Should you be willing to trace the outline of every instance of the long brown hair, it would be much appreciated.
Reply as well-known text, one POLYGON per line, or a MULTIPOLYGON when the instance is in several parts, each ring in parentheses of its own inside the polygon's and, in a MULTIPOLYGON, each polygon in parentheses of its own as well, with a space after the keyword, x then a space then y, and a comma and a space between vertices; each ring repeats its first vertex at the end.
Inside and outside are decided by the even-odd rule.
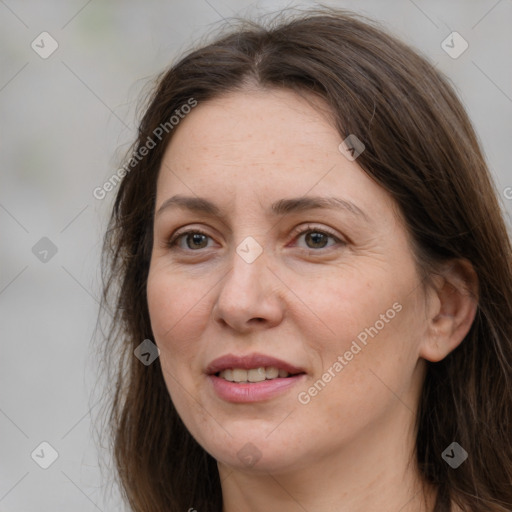
POLYGON ((222 496, 216 461, 192 437, 180 419, 166 389, 159 360, 146 367, 132 353, 144 339, 153 339, 145 293, 151 253, 157 176, 165 149, 176 128, 169 127, 160 138, 155 137, 155 130, 192 98, 200 104, 253 82, 260 87, 288 89, 321 97, 329 106, 342 139, 353 133, 367 146, 356 162, 394 198, 407 224, 419 269, 427 276, 441 263, 462 257, 470 261, 479 279, 478 312, 468 335, 456 350, 438 363, 429 363, 417 417, 417 464, 426 482, 434 484, 438 490, 435 512, 448 511, 453 503, 470 512, 504 512, 512 509, 512 287, 511 244, 494 187, 468 116, 445 77, 420 55, 370 21, 345 11, 321 9, 274 21, 265 26, 246 22, 218 36, 212 43, 191 52, 160 76, 141 121, 138 136, 125 166, 125 175, 119 186, 104 245, 104 308, 112 307, 113 321, 103 349, 115 390, 109 411, 111 440, 117 471, 126 498, 134 512, 184 511, 192 507, 201 511, 221 512, 222 496), (440 455, 455 439, 470 455, 458 469, 452 469, 440 455), (151 138, 156 144, 142 159, 139 151, 151 138))

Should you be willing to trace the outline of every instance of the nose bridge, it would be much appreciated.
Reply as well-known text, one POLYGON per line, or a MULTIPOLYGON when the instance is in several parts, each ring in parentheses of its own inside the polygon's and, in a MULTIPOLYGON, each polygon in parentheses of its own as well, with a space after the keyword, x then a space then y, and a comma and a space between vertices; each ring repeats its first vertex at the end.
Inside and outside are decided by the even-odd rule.
POLYGON ((226 277, 227 281, 224 283, 223 292, 242 296, 239 298, 253 299, 257 298, 262 293, 265 280, 264 273, 266 272, 267 256, 264 252, 262 246, 251 237, 247 237, 238 245, 233 253, 231 261, 231 270, 226 277))
POLYGON ((251 320, 257 319, 259 324, 263 319, 268 326, 276 324, 282 316, 283 305, 275 290, 269 280, 272 276, 267 267, 268 261, 268 256, 261 245, 253 239, 252 240, 244 239, 236 248, 232 255, 231 269, 222 281, 217 299, 216 310, 216 317, 237 330, 242 330, 248 327, 251 320))
POLYGON ((233 231, 237 240, 232 257, 232 272, 229 273, 241 280, 249 280, 264 272, 268 254, 264 253, 263 247, 265 234, 265 226, 259 224, 259 215, 255 215, 255 212, 259 212, 261 207, 253 203, 255 200, 253 196, 249 197, 237 193, 235 207, 236 215, 234 216, 233 231))

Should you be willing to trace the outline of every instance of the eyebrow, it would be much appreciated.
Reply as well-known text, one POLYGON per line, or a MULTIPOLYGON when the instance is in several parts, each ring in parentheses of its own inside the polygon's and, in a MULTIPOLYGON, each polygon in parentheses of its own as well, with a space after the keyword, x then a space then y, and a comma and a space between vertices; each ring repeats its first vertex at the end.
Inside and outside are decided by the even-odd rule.
MULTIPOLYGON (((271 213, 275 216, 283 216, 288 214, 316 209, 331 209, 347 211, 356 217, 359 217, 370 223, 368 216, 360 208, 350 201, 335 197, 309 196, 305 197, 281 199, 271 205, 271 213)), ((213 216, 223 217, 221 209, 208 199, 197 197, 192 197, 180 195, 176 195, 163 202, 156 213, 156 216, 160 215, 164 210, 173 207, 184 209, 213 216)))

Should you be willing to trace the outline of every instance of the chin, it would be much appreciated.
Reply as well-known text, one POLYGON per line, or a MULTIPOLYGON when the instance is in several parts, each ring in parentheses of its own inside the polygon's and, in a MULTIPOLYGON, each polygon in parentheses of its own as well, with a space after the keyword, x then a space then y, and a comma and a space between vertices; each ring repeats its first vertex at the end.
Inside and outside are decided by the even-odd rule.
POLYGON ((209 451, 219 463, 224 464, 234 469, 254 473, 280 473, 301 467, 305 462, 301 462, 301 458, 297 451, 293 446, 283 447, 283 439, 278 438, 271 440, 265 439, 265 435, 260 434, 260 438, 255 436, 251 438, 244 436, 241 438, 230 439, 229 446, 216 447, 209 451), (225 448, 232 448, 228 452, 225 448))

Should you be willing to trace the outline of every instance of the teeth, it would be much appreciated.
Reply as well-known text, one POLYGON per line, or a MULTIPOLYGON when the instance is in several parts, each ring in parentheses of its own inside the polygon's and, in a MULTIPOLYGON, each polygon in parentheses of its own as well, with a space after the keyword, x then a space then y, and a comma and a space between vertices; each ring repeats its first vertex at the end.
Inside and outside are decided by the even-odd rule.
POLYGON ((232 381, 237 382, 246 382, 247 380, 247 370, 241 369, 233 369, 232 372, 232 381))
POLYGON ((266 378, 266 372, 264 367, 262 367, 255 369, 251 369, 247 371, 247 380, 250 382, 260 382, 265 380, 266 378))
POLYGON ((270 380, 271 379, 277 378, 279 374, 279 370, 275 367, 267 367, 266 370, 266 378, 270 380))
POLYGON ((223 378, 229 381, 233 381, 233 370, 231 369, 226 369, 220 374, 224 377, 223 378))
POLYGON ((289 376, 289 373, 285 370, 274 367, 261 367, 247 370, 243 369, 226 369, 219 373, 220 377, 232 382, 237 382, 241 383, 248 382, 261 382, 265 380, 271 380, 277 378, 284 378, 289 376))

